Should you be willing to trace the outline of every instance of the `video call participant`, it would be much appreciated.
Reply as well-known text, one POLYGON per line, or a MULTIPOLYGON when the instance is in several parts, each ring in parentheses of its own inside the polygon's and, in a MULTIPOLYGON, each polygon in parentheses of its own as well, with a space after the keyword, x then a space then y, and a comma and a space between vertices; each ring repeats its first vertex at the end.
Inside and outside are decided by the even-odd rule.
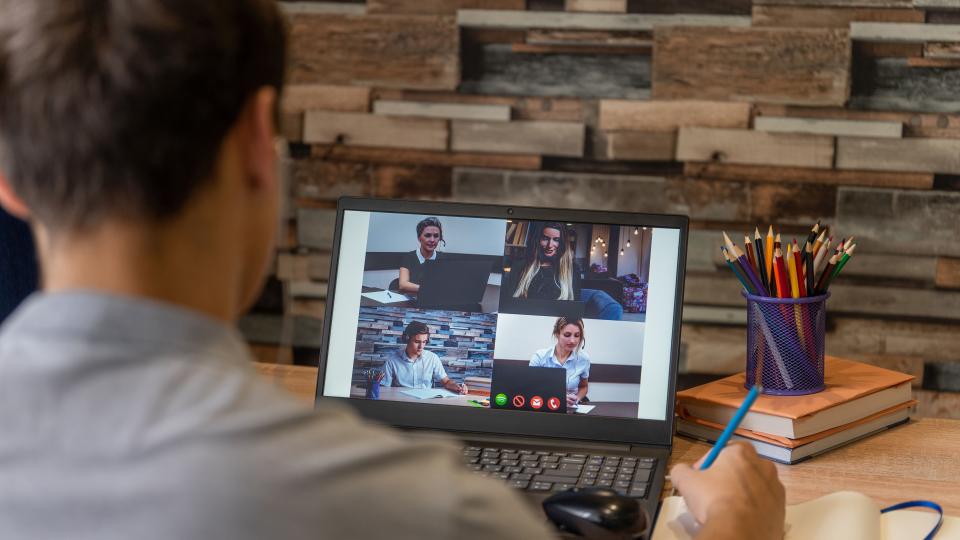
POLYGON ((424 348, 429 340, 429 329, 427 325, 418 321, 411 321, 404 330, 402 337, 405 347, 394 351, 386 360, 384 366, 384 377, 380 384, 387 387, 394 386, 428 389, 433 387, 434 381, 438 381, 442 387, 452 392, 460 394, 467 394, 467 387, 450 380, 438 356, 424 348))
POLYGON ((569 243, 569 233, 567 228, 556 222, 535 223, 528 238, 524 259, 512 265, 511 275, 514 283, 512 296, 516 298, 554 300, 580 300, 581 293, 580 272, 574 262, 574 255, 569 243))
POLYGON ((540 367, 561 368, 566 370, 566 395, 568 407, 573 407, 586 399, 590 367, 590 358, 583 349, 585 345, 584 322, 580 319, 569 320, 564 317, 559 317, 555 322, 552 334, 556 341, 554 346, 536 351, 529 363, 529 367, 540 367))
POLYGON ((424 265, 431 261, 436 261, 442 254, 437 249, 441 244, 445 245, 441 221, 435 217, 428 217, 419 222, 416 227, 417 237, 419 244, 419 248, 405 254, 401 261, 399 272, 398 287, 400 291, 414 293, 418 292, 422 283, 424 274, 424 265))

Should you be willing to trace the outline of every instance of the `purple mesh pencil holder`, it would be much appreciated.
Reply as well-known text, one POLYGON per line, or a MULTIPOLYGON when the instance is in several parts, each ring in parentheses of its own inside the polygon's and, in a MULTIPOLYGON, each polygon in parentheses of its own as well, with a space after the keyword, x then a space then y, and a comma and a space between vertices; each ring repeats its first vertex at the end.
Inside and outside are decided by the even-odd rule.
POLYGON ((824 362, 826 301, 830 293, 812 297, 796 298, 772 298, 744 293, 747 300, 747 354, 745 387, 749 389, 758 383, 761 387, 761 393, 773 395, 801 395, 819 392, 824 389, 824 362))

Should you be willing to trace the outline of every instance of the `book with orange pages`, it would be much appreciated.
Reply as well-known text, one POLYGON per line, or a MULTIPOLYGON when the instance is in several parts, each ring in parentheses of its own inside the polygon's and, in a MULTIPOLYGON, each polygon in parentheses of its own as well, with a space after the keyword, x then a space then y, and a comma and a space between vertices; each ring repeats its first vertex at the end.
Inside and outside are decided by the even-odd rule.
MULTIPOLYGON (((862 419, 812 435, 798 439, 790 439, 738 428, 734 433, 733 440, 742 440, 752 444, 758 453, 772 460, 788 464, 795 463, 900 424, 909 420, 910 409, 918 402, 911 400, 862 419)), ((685 418, 681 416, 676 427, 678 433, 713 443, 726 426, 696 418, 685 418)))
MULTIPOLYGON (((791 439, 799 439, 859 420, 911 400, 912 396, 910 384, 914 376, 870 365, 830 356, 825 356, 825 390, 814 394, 799 396, 767 396, 761 394, 743 420, 740 428, 791 439)), ((677 393, 677 410, 681 417, 701 419, 726 426, 747 393, 744 383, 744 372, 729 377, 677 393)))

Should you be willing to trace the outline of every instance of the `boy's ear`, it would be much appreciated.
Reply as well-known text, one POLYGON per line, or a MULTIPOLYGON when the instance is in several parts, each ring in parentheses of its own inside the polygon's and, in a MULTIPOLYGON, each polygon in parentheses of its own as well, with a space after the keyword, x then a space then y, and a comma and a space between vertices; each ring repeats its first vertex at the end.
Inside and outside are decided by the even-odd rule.
POLYGON ((22 200, 17 196, 12 187, 7 180, 6 176, 0 170, 0 205, 10 214, 24 221, 28 220, 30 216, 30 210, 22 200))
POLYGON ((248 138, 247 158, 249 166, 255 173, 252 177, 258 183, 276 176, 275 119, 275 110, 278 98, 276 90, 271 87, 261 87, 248 101, 246 113, 247 130, 248 138))

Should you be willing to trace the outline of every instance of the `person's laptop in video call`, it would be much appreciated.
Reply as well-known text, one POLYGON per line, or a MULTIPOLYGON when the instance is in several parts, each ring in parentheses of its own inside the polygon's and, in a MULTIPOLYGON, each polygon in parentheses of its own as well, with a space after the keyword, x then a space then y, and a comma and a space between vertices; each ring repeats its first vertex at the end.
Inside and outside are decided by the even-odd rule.
POLYGON ((402 428, 450 432, 463 441, 464 464, 478 474, 498 478, 536 499, 577 486, 606 487, 639 500, 651 516, 655 515, 672 441, 674 402, 688 218, 679 216, 344 198, 339 202, 316 400, 343 400, 370 418, 402 428))

